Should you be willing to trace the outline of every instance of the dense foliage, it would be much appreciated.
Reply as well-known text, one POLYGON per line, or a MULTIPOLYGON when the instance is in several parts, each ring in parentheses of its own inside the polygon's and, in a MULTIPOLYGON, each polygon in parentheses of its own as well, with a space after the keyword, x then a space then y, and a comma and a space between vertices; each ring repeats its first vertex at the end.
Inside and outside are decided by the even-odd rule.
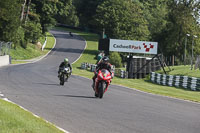
POLYGON ((141 8, 138 4, 129 1, 115 0, 107 0, 101 4, 97 7, 97 12, 95 16, 96 22, 96 27, 102 29, 103 27, 106 31, 105 32, 109 38, 116 38, 134 40, 145 40, 149 39, 149 32, 147 24, 147 22, 143 16, 143 12, 141 8))
POLYGON ((6 1, 0 0, 0 32, 0 40, 3 41, 10 41, 17 42, 17 41, 20 37, 15 33, 19 33, 20 31, 20 18, 19 20, 20 14, 20 6, 19 1, 7 0, 6 1))
POLYGON ((109 58, 110 56, 110 62, 112 65, 116 65, 114 66, 118 68, 122 67, 122 60, 119 53, 117 52, 111 52, 109 58))
POLYGON ((9 0, 3 1, 5 0, 0 0, 0 40, 3 41, 9 41, 13 42, 15 48, 19 46, 26 48, 28 43, 36 43, 40 37, 45 35, 45 32, 50 28, 54 26, 59 22, 60 23, 68 24, 73 26, 77 26, 78 24, 78 17, 76 16, 76 12, 75 8, 72 4, 72 0, 17 0, 9 0))
POLYGON ((66 24, 71 26, 80 27, 94 31, 102 32, 104 30, 107 37, 111 38, 120 39, 141 40, 156 41, 159 45, 159 52, 164 54, 166 56, 175 55, 179 58, 182 58, 184 51, 184 47, 187 37, 187 55, 191 54, 192 44, 193 41, 195 55, 200 54, 200 25, 199 23, 200 1, 194 0, 13 0, 0 0, 0 41, 12 41, 15 45, 15 47, 20 46, 26 48, 28 42, 36 43, 39 37, 44 35, 48 29, 58 23, 66 24), (194 38, 194 34, 199 37, 194 38), (189 37, 185 36, 190 33, 189 37))

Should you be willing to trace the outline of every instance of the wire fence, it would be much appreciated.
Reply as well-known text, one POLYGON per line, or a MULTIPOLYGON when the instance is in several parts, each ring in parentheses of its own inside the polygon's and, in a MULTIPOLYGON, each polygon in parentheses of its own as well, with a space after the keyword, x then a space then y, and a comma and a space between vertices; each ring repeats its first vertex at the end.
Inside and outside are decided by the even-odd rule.
POLYGON ((0 56, 9 55, 12 42, 6 42, 0 41, 0 56))

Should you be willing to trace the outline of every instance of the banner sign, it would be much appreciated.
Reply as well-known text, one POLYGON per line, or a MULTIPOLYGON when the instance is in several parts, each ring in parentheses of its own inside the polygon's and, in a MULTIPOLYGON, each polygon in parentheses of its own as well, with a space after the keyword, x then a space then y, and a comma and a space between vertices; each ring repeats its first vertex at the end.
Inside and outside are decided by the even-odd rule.
POLYGON ((139 41, 126 40, 110 39, 110 42, 109 51, 126 52, 132 53, 136 53, 153 54, 157 54, 157 47, 158 43, 157 42, 153 42, 139 41))

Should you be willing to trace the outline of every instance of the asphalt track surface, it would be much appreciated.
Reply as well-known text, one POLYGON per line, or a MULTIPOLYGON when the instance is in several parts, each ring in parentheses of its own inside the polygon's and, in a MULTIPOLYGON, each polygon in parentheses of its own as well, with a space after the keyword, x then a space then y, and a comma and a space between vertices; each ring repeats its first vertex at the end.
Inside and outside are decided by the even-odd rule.
POLYGON ((5 97, 39 116, 72 133, 200 133, 200 104, 165 97, 153 95, 118 86, 111 85, 108 91, 104 95, 103 99, 98 99, 94 97, 94 93, 91 87, 92 80, 81 77, 72 75, 68 82, 64 86, 60 86, 57 74, 58 67, 61 61, 63 61, 64 57, 68 57, 70 62, 74 62, 81 54, 85 46, 85 41, 78 36, 70 37, 67 32, 55 31, 51 31, 56 38, 57 42, 56 46, 48 56, 38 62, 34 63, 19 65, 12 65, 0 68, 0 90, 5 96, 5 97))

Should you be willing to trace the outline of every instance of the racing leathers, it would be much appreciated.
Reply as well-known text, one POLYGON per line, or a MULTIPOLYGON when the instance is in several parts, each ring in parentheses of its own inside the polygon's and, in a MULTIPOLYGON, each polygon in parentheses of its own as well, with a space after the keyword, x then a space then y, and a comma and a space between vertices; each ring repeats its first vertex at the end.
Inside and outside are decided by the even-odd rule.
POLYGON ((97 78, 98 72, 99 70, 103 69, 107 69, 110 73, 112 76, 111 68, 111 64, 109 63, 99 62, 101 63, 98 63, 96 68, 96 72, 92 79, 93 79, 93 82, 92 87, 94 88, 95 79, 97 78))
POLYGON ((70 76, 72 72, 72 68, 70 63, 61 62, 60 66, 59 64, 58 77, 59 77, 61 73, 62 70, 68 67, 70 68, 70 76))

